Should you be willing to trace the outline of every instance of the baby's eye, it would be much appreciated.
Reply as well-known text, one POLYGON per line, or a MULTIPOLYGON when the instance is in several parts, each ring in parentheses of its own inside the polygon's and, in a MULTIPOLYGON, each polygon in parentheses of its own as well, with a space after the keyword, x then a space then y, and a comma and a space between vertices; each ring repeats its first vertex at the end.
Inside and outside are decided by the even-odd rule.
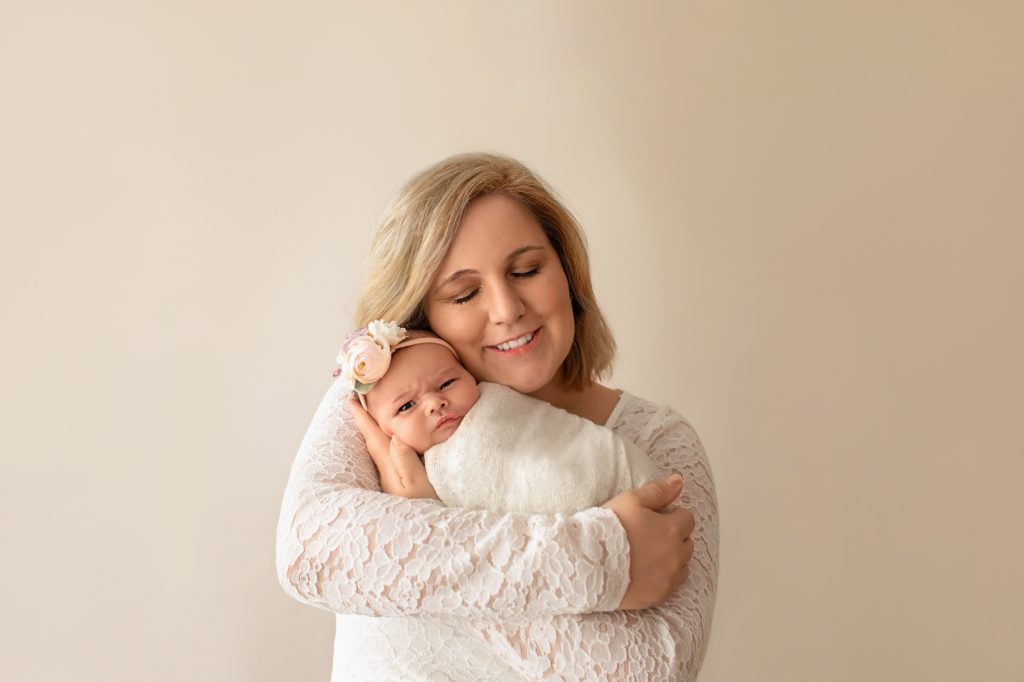
POLYGON ((398 409, 398 413, 404 412, 412 408, 414 405, 413 401, 409 401, 402 405, 398 409))
POLYGON ((456 379, 453 378, 448 380, 441 384, 440 389, 441 390, 443 390, 455 382, 456 379))

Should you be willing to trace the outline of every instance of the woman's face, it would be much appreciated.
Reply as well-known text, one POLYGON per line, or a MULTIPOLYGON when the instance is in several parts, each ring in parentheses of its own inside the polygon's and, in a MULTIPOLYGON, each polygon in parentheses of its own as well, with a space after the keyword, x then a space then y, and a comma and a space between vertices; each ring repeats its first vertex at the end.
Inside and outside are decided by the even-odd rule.
POLYGON ((425 304, 425 313, 432 329, 456 348, 466 368, 479 380, 502 384, 524 393, 534 393, 561 379, 556 374, 570 351, 574 335, 574 320, 567 278, 558 257, 534 215, 512 198, 494 193, 474 200, 468 205, 452 245, 436 275, 425 304))

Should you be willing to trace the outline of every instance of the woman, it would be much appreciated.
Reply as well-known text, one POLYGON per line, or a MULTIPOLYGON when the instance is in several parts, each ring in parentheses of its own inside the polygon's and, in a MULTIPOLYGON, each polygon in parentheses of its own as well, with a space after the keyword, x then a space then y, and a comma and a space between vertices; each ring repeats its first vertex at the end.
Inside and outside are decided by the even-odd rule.
POLYGON ((278 573, 283 587, 298 600, 338 613, 333 679, 694 679, 702 662, 710 627, 717 577, 718 520, 712 475, 695 431, 675 412, 595 382, 610 366, 615 346, 594 299, 582 235, 574 219, 535 175, 514 160, 488 154, 454 156, 420 173, 395 197, 376 233, 356 323, 361 327, 373 319, 397 320, 405 327, 430 329, 457 349, 467 369, 479 380, 501 383, 606 426, 640 446, 662 469, 679 471, 685 479, 680 507, 660 512, 679 495, 679 486, 663 480, 617 496, 603 506, 568 516, 499 514, 444 507, 434 500, 405 499, 402 477, 423 476, 418 459, 391 457, 388 442, 338 382, 328 391, 299 450, 285 494, 278 531, 278 573))

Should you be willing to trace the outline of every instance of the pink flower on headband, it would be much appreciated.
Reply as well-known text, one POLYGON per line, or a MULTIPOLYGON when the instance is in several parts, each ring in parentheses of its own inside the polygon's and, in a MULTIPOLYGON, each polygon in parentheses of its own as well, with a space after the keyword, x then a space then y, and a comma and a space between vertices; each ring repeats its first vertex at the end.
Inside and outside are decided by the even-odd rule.
POLYGON ((406 331, 395 323, 378 320, 370 323, 368 328, 357 330, 348 335, 336 360, 341 365, 339 374, 352 383, 353 390, 362 394, 367 393, 386 372, 391 363, 392 346, 402 341, 406 335, 406 331))
POLYGON ((390 348, 383 348, 368 336, 363 336, 353 340, 350 345, 346 354, 345 362, 353 379, 358 382, 367 386, 375 383, 382 377, 389 367, 391 358, 390 348))

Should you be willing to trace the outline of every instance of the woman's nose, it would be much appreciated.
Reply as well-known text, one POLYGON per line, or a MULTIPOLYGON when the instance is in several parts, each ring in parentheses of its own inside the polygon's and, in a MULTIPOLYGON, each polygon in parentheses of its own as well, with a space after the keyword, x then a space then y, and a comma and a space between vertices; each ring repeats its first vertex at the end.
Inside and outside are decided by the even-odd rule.
POLYGON ((512 324, 522 317, 525 311, 525 306, 521 297, 517 291, 507 283, 491 287, 491 295, 488 301, 488 312, 490 321, 495 324, 512 324))

